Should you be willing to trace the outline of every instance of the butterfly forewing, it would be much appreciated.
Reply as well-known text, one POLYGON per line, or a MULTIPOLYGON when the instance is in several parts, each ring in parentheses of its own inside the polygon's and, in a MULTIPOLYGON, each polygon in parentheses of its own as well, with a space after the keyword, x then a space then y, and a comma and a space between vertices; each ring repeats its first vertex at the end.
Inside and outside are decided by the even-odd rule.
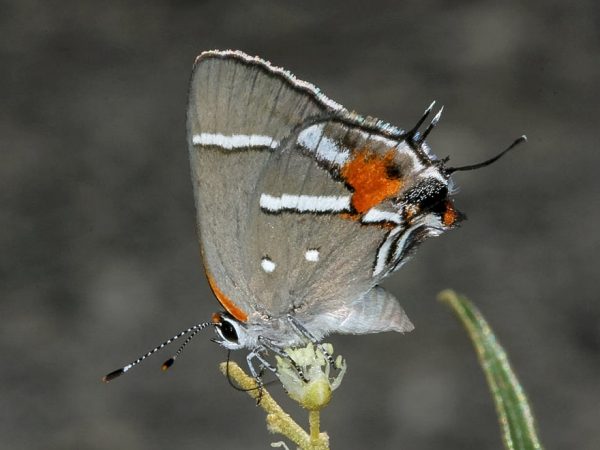
POLYGON ((188 111, 188 137, 190 152, 192 177, 196 201, 198 226, 206 271, 220 292, 249 314, 255 301, 246 277, 248 265, 243 247, 251 236, 249 229, 253 216, 259 213, 256 197, 258 183, 268 170, 270 160, 280 147, 281 141, 297 126, 309 118, 322 115, 333 108, 317 102, 304 88, 290 84, 284 75, 275 73, 242 54, 230 52, 207 52, 200 56, 196 63, 192 78, 188 111))

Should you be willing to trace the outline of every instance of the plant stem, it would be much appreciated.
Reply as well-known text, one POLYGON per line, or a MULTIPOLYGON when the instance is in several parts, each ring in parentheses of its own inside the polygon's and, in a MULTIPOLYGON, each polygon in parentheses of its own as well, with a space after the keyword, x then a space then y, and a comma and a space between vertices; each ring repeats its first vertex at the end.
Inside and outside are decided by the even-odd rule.
POLYGON ((320 438, 320 411, 316 410, 311 410, 309 412, 309 416, 310 438, 312 443, 314 444, 318 442, 320 438))
POLYGON ((275 401, 264 387, 260 391, 255 379, 249 376, 234 362, 230 361, 229 363, 224 362, 220 364, 220 370, 224 375, 228 374, 241 388, 246 390, 247 394, 257 401, 260 399, 259 406, 267 412, 267 422, 268 428, 271 432, 280 434, 285 436, 297 445, 303 450, 329 450, 329 444, 327 434, 319 432, 319 411, 310 411, 309 417, 311 436, 287 414, 275 401))

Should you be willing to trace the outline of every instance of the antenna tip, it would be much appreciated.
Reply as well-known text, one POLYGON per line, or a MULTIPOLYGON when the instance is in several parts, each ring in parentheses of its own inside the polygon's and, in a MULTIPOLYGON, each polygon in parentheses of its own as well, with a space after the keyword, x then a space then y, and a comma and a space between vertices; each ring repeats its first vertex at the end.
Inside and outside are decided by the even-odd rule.
POLYGON ((175 358, 171 357, 173 358, 170 358, 162 364, 161 369, 162 371, 166 371, 174 364, 175 360, 175 358))
POLYGON ((113 380, 123 374, 126 371, 122 368, 120 368, 106 375, 102 378, 103 383, 107 383, 113 380))
POLYGON ((507 151, 523 143, 526 143, 528 140, 526 135, 521 135, 519 138, 515 139, 515 140, 509 147, 507 151))

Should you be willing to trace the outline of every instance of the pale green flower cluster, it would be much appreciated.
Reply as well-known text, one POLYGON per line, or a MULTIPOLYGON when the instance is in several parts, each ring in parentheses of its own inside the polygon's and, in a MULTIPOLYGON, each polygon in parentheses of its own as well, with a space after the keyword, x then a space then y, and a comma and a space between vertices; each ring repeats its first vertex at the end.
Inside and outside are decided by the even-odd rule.
MULTIPOLYGON (((338 356, 335 361, 335 368, 339 370, 338 374, 334 377, 330 377, 331 367, 320 349, 310 343, 305 347, 286 350, 287 355, 301 368, 306 381, 301 378, 297 370, 288 358, 277 357, 277 364, 278 376, 289 396, 306 409, 313 411, 317 411, 325 407, 331 399, 332 392, 340 386, 347 367, 342 357, 338 356)), ((324 349, 332 356, 334 347, 330 344, 322 344, 324 349)))

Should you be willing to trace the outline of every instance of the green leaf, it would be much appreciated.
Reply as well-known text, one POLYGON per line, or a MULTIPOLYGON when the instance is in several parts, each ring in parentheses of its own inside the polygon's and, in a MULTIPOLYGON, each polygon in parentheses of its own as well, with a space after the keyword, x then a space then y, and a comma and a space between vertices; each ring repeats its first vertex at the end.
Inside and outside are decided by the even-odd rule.
POLYGON ((531 408, 523 389, 518 380, 508 360, 506 353, 496 338, 492 330, 480 312, 467 298, 457 295, 454 291, 446 290, 438 295, 439 300, 449 305, 465 327, 476 350, 480 364, 484 372, 493 398, 495 403, 505 447, 508 450, 539 450, 543 448, 538 438, 531 408))

